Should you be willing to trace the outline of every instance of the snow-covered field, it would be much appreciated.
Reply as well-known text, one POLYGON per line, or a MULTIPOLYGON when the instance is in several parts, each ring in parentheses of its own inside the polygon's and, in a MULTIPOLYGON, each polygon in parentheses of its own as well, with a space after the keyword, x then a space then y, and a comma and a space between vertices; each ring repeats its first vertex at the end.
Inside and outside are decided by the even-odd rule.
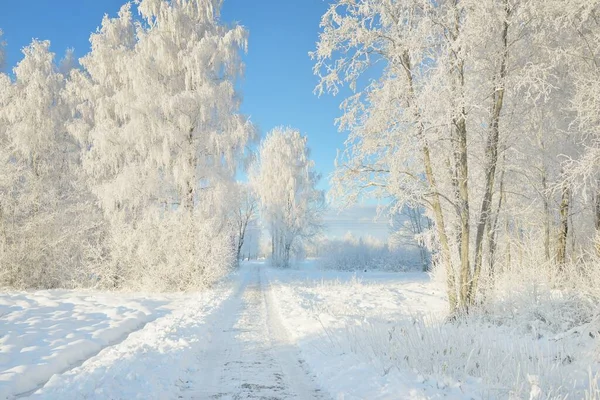
POLYGON ((288 270, 275 270, 259 262, 250 263, 210 290, 195 294, 155 295, 69 291, 16 292, 0 294, 0 398, 79 399, 344 399, 378 399, 565 398, 580 398, 594 390, 588 376, 599 368, 594 339, 572 333, 540 339, 511 327, 468 323, 444 324, 446 305, 442 288, 423 273, 339 272, 318 270, 313 262, 288 270), (565 382, 572 385, 559 390, 555 386, 565 382))
POLYGON ((185 308, 190 303, 209 300, 213 294, 192 295, 158 295, 103 293, 88 291, 62 291, 12 292, 0 294, 0 398, 26 394, 38 388, 54 376, 70 369, 99 353, 102 349, 120 344, 131 333, 146 327, 145 332, 154 329, 148 323, 160 317, 162 321, 174 318, 177 310, 185 308))

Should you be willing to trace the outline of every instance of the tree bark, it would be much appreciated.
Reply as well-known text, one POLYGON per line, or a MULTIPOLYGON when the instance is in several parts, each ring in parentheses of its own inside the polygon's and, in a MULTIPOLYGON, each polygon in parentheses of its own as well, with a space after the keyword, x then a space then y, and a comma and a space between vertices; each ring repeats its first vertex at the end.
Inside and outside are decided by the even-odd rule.
POLYGON ((496 273, 495 259, 497 247, 498 225, 499 217, 505 197, 504 188, 504 180, 505 170, 503 167, 500 177, 500 187, 499 185, 500 196, 497 208, 494 214, 493 221, 488 229, 488 239, 489 261, 488 266, 490 278, 492 282, 494 281, 495 271, 496 273))
POLYGON ((502 53, 499 70, 495 79, 494 92, 492 98, 493 103, 492 105, 489 136, 487 140, 486 149, 487 164, 485 170, 485 180, 484 193, 480 210, 476 233, 475 244, 474 270, 468 293, 467 305, 473 305, 475 301, 483 262, 483 243, 484 235, 489 223, 495 183, 495 177, 498 161, 499 132, 501 112, 503 107, 503 103, 505 91, 505 79, 507 75, 508 47, 508 32, 509 26, 508 19, 510 15, 510 8, 507 0, 505 0, 505 10, 503 26, 501 34, 502 38, 502 53))
MULTIPOLYGON (((595 211, 594 219, 595 225, 595 250, 597 255, 600 255, 600 188, 596 190, 595 203, 594 211, 595 211)), ((597 183, 600 185, 600 182, 597 183)))
MULTIPOLYGON (((440 246, 441 262, 445 269, 447 277, 447 291, 450 313, 453 314, 457 311, 457 300, 456 283, 454 269, 451 260, 451 255, 448 237, 446 231, 445 222, 437 184, 433 170, 430 148, 425 137, 424 129, 418 109, 414 108, 414 118, 417 123, 417 136, 421 141, 422 145, 421 149, 426 178, 431 192, 430 196, 431 198, 430 203, 434 216, 434 222, 438 239, 440 246)), ((403 68, 406 74, 409 88, 409 107, 415 103, 413 71, 409 53, 406 50, 401 57, 403 68)))
POLYGON ((568 230, 569 224, 568 222, 569 218, 570 196, 570 189, 566 183, 563 183, 561 191, 561 201, 559 210, 560 220, 556 259, 559 271, 563 270, 566 261, 567 243, 568 230))
POLYGON ((548 197, 546 193, 547 189, 547 172, 545 168, 543 170, 542 182, 543 196, 544 220, 544 251, 546 262, 549 262, 551 257, 550 254, 550 235, 551 237, 550 203, 548 197))
MULTIPOLYGON (((466 120, 467 116, 464 105, 458 103, 457 114, 452 117, 452 134, 453 158, 455 178, 453 182, 457 196, 457 208, 460 232, 459 236, 460 280, 458 310, 468 313, 469 297, 469 291, 471 283, 470 248, 470 216, 468 170, 468 140, 466 120)), ((453 100, 459 100, 463 98, 465 88, 464 61, 460 55, 460 48, 454 50, 453 48, 459 38, 461 26, 461 16, 458 0, 454 0, 455 14, 454 29, 450 36, 451 51, 456 65, 451 71, 453 100)))

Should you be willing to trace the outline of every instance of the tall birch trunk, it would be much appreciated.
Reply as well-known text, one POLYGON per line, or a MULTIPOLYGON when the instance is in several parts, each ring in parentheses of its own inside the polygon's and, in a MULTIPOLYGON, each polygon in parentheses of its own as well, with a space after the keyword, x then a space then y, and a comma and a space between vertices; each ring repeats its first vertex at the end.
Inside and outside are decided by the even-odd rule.
POLYGON ((497 207, 493 217, 493 220, 488 229, 488 244, 489 256, 488 267, 490 278, 493 282, 496 270, 495 260, 497 247, 498 226, 499 216, 505 199, 504 186, 504 182, 505 170, 503 167, 500 177, 500 181, 499 188, 500 196, 497 207))
POLYGON ((542 172, 543 203, 544 221, 544 251, 546 262, 549 262, 551 257, 550 252, 551 221, 550 203, 546 191, 548 190, 547 181, 547 172, 545 166, 542 172))
MULTIPOLYGON (((434 215, 434 222, 440 247, 441 262, 445 270, 447 278, 447 291, 450 313, 454 314, 458 307, 455 275, 453 266, 451 260, 451 255, 448 237, 446 231, 445 222, 437 184, 433 170, 430 148, 425 137, 423 124, 418 122, 417 129, 417 137, 421 140, 422 146, 421 148, 426 178, 430 189, 430 198, 429 202, 434 215)), ((402 62, 407 78, 409 86, 409 106, 414 105, 415 101, 413 71, 409 53, 405 51, 402 57, 402 62)), ((414 111, 416 121, 420 121, 420 115, 416 107, 414 111)))
POLYGON ((484 236, 490 222, 490 216, 493 199, 496 172, 498 161, 499 131, 501 113, 503 105, 505 90, 505 79, 507 75, 508 49, 508 32, 509 26, 508 19, 510 15, 510 7, 507 0, 505 0, 504 5, 505 12, 503 26, 501 34, 502 39, 502 54, 498 71, 495 79, 494 92, 492 96, 492 106, 490 122, 489 124, 490 128, 486 146, 486 159, 484 192, 479 214, 475 242, 475 252, 473 277, 471 281, 467 300, 469 305, 473 305, 475 302, 483 261, 483 242, 484 236))
POLYGON ((566 261, 567 241, 569 221, 570 193, 570 189, 566 183, 563 183, 561 191, 561 201, 559 210, 560 222, 558 236, 557 251, 556 260, 560 271, 562 271, 566 261))
MULTIPOLYGON (((595 234, 595 250, 597 255, 600 255, 600 187, 596 192, 594 204, 594 214, 595 234)), ((600 186, 600 182, 598 182, 599 188, 600 186)))
POLYGON ((451 70, 452 92, 455 100, 459 101, 456 114, 452 118, 452 134, 453 158, 455 178, 453 182, 457 196, 457 211, 459 219, 459 255, 460 261, 459 274, 460 280, 458 309, 467 313, 469 302, 469 292, 471 285, 470 246, 470 215, 468 169, 468 140, 466 120, 467 116, 465 108, 461 101, 464 95, 465 87, 465 64, 461 54, 460 46, 454 50, 454 45, 458 42, 461 28, 461 14, 459 8, 459 0, 454 0, 454 7, 455 17, 453 30, 450 34, 451 46, 450 50, 456 66, 451 70))

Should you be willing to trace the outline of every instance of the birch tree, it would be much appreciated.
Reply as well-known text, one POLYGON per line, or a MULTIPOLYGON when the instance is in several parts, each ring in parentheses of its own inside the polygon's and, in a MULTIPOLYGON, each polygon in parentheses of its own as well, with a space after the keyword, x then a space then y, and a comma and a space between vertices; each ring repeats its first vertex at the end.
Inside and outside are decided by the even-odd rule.
POLYGON ((79 170, 79 149, 75 140, 66 131, 65 123, 68 118, 68 110, 61 96, 65 83, 65 78, 54 63, 54 54, 49 51, 50 42, 35 40, 23 50, 24 57, 14 69, 14 82, 4 75, 0 77, 2 91, 0 102, 0 134, 2 142, 2 176, 0 187, 2 193, 0 207, 2 245, 1 258, 2 272, 0 278, 4 283, 14 287, 54 287, 90 284, 90 278, 86 274, 86 246, 91 246, 100 222, 79 170))
POLYGON ((392 198, 398 206, 425 206, 434 223, 439 250, 437 261, 445 268, 451 313, 466 311, 475 303, 484 257, 484 243, 489 231, 497 184, 499 152, 506 139, 502 133, 508 131, 504 118, 507 101, 511 107, 522 89, 544 80, 544 68, 527 69, 528 43, 536 32, 531 25, 533 3, 528 1, 430 1, 391 2, 380 0, 362 0, 357 2, 338 1, 331 5, 321 20, 322 31, 313 57, 316 61, 314 71, 320 78, 317 93, 338 93, 340 86, 346 84, 355 92, 342 103, 344 114, 338 121, 340 129, 350 131, 345 152, 339 158, 333 181, 337 196, 352 202, 365 194, 381 198, 392 198), (366 83, 364 75, 375 64, 381 64, 379 78, 366 83))
POLYGON ((302 245, 302 240, 311 239, 321 228, 321 219, 324 203, 323 192, 316 188, 319 177, 314 170, 314 162, 309 159, 309 152, 306 144, 307 140, 299 131, 291 128, 278 127, 269 132, 259 148, 258 160, 251 170, 250 182, 260 202, 262 220, 271 233, 272 253, 272 260, 275 265, 288 268, 291 255, 295 247, 302 245))
POLYGON ((240 26, 227 27, 219 23, 220 2, 205 0, 143 0, 135 4, 140 18, 135 18, 131 4, 122 7, 117 18, 105 17, 98 32, 91 36, 92 52, 80 60, 85 71, 75 71, 69 90, 76 112, 70 131, 79 136, 85 150, 83 164, 111 227, 111 270, 104 274, 107 280, 119 286, 119 276, 143 286, 158 283, 166 288, 185 288, 206 285, 225 272, 235 259, 230 244, 231 231, 226 219, 230 206, 224 199, 233 181, 236 167, 253 132, 251 125, 238 111, 240 101, 234 84, 242 72, 241 54, 246 48, 246 31, 240 26))
MULTIPOLYGON (((579 192, 593 210, 593 217, 597 243, 600 216, 598 204, 600 189, 598 177, 600 161, 600 148, 597 143, 600 136, 600 118, 598 112, 600 104, 600 2, 594 1, 571 0, 566 2, 551 1, 544 4, 544 8, 550 29, 556 34, 560 33, 561 40, 553 45, 553 50, 566 66, 568 77, 574 87, 570 98, 570 110, 576 114, 569 131, 578 138, 578 143, 584 148, 581 155, 566 154, 570 159, 565 165, 564 182, 557 185, 561 194, 561 227, 559 239, 563 244, 568 228, 565 220, 569 210, 568 192, 574 190, 579 192)), ((557 256, 562 260, 564 256, 564 249, 558 249, 557 256)))

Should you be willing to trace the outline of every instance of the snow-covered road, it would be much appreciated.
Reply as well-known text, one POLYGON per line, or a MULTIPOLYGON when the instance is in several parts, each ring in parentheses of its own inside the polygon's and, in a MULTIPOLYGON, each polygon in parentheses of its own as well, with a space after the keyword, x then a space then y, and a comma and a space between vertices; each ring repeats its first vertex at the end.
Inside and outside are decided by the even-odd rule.
POLYGON ((198 355, 198 369, 201 373, 194 372, 187 374, 182 390, 181 399, 320 399, 325 398, 315 384, 296 348, 290 341, 286 332, 281 323, 279 313, 274 307, 270 288, 260 265, 250 265, 241 270, 241 282, 235 293, 216 311, 212 320, 208 324, 210 345, 198 355))
POLYGON ((252 264, 244 267, 228 281, 213 290, 179 300, 170 312, 155 319, 117 344, 107 346, 96 355, 78 362, 68 370, 57 371, 49 380, 38 382, 41 387, 33 392, 17 393, 19 398, 62 399, 243 399, 322 399, 326 397, 316 384, 298 350, 290 340, 272 300, 272 294, 263 266, 252 264))

